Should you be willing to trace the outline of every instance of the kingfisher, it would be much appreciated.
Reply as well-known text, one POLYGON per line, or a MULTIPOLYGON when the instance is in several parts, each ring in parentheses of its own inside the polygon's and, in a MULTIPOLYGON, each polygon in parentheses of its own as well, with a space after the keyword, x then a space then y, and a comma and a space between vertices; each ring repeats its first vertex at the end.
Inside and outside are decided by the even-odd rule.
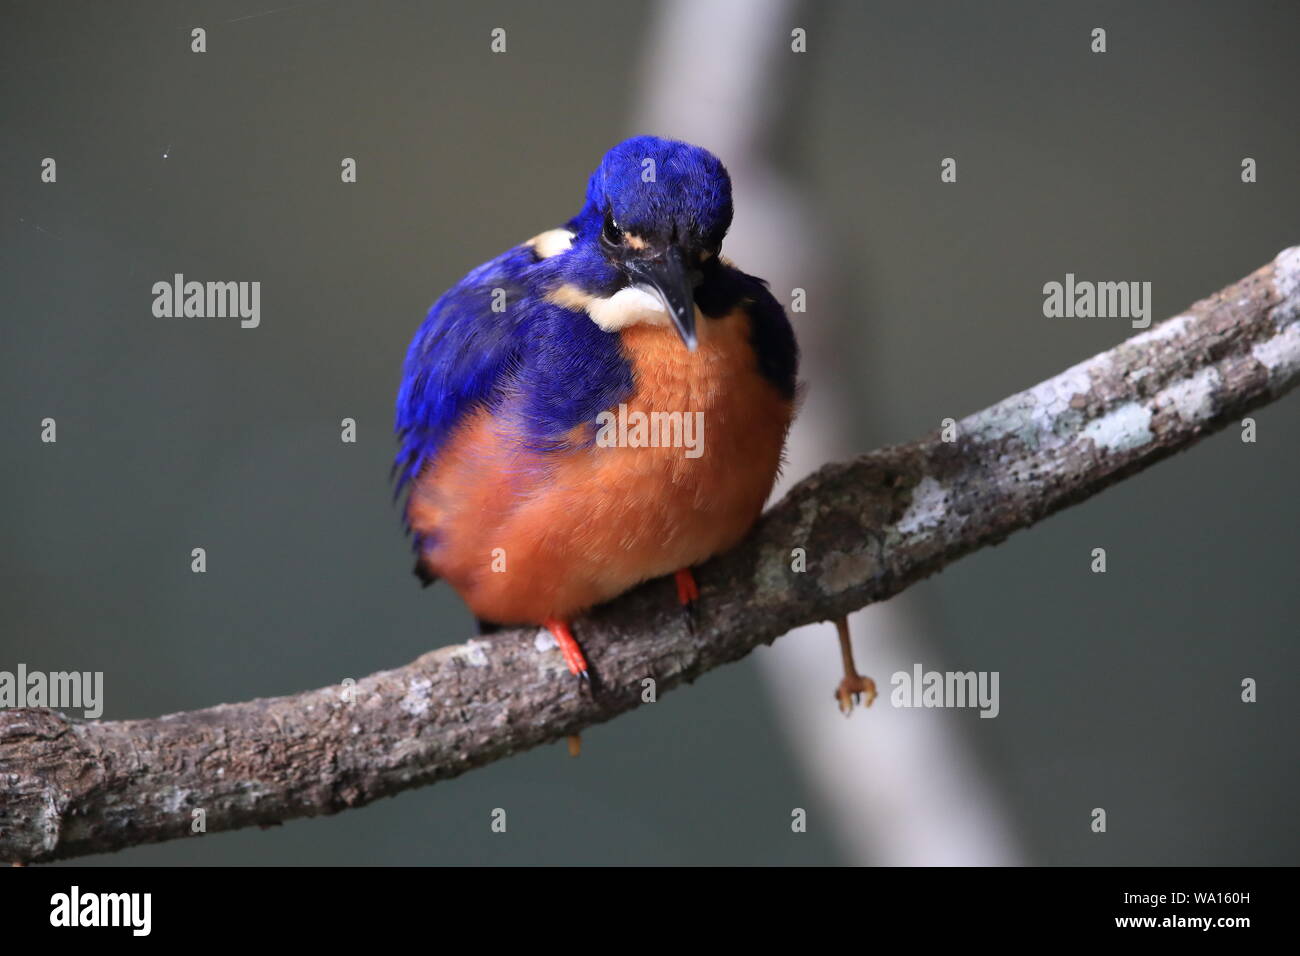
POLYGON ((720 256, 733 214, 730 176, 720 160, 702 147, 653 136, 637 136, 610 148, 591 176, 578 214, 472 270, 433 304, 409 347, 397 400, 398 452, 393 471, 417 557, 416 573, 426 584, 444 578, 466 602, 484 634, 514 624, 549 630, 572 674, 588 679, 589 666, 571 627, 575 617, 649 579, 673 574, 679 603, 689 611, 700 594, 691 568, 737 544, 755 524, 781 467, 785 440, 796 409, 798 349, 790 321, 765 284, 720 256))

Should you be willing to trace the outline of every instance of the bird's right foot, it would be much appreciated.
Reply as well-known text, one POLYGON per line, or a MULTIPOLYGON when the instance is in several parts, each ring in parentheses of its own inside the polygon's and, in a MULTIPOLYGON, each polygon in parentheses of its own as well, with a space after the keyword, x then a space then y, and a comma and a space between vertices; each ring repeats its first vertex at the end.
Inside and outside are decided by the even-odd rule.
POLYGON ((554 638, 571 673, 589 682, 589 666, 578 643, 572 634, 567 622, 556 619, 548 619, 542 623, 554 638))
POLYGON ((686 567, 675 572, 674 577, 679 602, 686 620, 687 629, 693 634, 695 627, 696 608, 700 595, 699 587, 690 568, 686 567))

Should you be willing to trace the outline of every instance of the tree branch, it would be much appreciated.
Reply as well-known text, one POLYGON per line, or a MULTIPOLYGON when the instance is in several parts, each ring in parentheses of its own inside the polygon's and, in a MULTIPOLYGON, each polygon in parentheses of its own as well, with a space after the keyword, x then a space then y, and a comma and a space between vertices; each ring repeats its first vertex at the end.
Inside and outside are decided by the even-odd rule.
POLYGON ((0 711, 0 860, 47 861, 191 835, 192 810, 203 808, 208 832, 340 811, 448 777, 599 723, 639 705, 647 677, 661 693, 768 643, 794 627, 834 617, 891 596, 969 552, 998 541, 1182 449, 1288 391, 1300 380, 1300 246, 1181 314, 1057 376, 958 423, 955 442, 938 434, 825 467, 795 487, 740 547, 698 570, 703 602, 694 635, 683 626, 669 581, 650 582, 581 620, 575 630, 596 672, 592 687, 581 687, 569 676, 552 642, 535 631, 512 631, 431 652, 402 668, 373 675, 355 684, 144 720, 84 723, 47 709, 0 711), (791 571, 794 548, 806 549, 807 572, 791 571))

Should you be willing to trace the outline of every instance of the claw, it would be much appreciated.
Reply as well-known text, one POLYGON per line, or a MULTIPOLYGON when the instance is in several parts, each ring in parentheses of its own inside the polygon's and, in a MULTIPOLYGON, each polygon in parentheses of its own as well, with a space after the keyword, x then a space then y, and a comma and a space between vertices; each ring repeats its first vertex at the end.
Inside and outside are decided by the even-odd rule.
POLYGON ((839 704, 840 711, 846 716, 850 715, 855 705, 860 704, 870 707, 878 695, 874 681, 870 678, 859 675, 854 662, 847 617, 840 617, 835 620, 840 646, 845 675, 835 691, 835 698, 839 704))
POLYGON ((555 619, 548 619, 542 623, 554 638, 570 671, 584 681, 590 682, 589 667, 580 647, 566 622, 555 619))
POLYGON ((860 704, 866 707, 870 707, 878 695, 874 681, 868 677, 864 677, 855 674, 844 678, 838 686, 835 695, 841 712, 847 716, 851 713, 854 706, 860 704))

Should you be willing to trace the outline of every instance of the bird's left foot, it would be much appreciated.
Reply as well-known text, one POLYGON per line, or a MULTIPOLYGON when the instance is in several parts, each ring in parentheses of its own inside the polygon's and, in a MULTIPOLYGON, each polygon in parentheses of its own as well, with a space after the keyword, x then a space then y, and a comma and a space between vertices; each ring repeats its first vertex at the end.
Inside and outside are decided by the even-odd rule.
POLYGON ((860 704, 869 708, 878 695, 874 681, 870 678, 855 674, 845 676, 837 687, 835 694, 841 712, 848 716, 855 705, 860 704))
POLYGON ((700 592, 691 570, 688 566, 677 571, 674 576, 678 599, 686 619, 688 629, 694 633, 696 603, 700 597, 700 592))
POLYGON ((869 708, 878 695, 874 681, 870 678, 862 676, 857 672, 853 657, 847 618, 842 616, 835 621, 839 639, 845 675, 835 691, 835 697, 838 702, 841 712, 848 716, 856 704, 862 703, 869 708))

